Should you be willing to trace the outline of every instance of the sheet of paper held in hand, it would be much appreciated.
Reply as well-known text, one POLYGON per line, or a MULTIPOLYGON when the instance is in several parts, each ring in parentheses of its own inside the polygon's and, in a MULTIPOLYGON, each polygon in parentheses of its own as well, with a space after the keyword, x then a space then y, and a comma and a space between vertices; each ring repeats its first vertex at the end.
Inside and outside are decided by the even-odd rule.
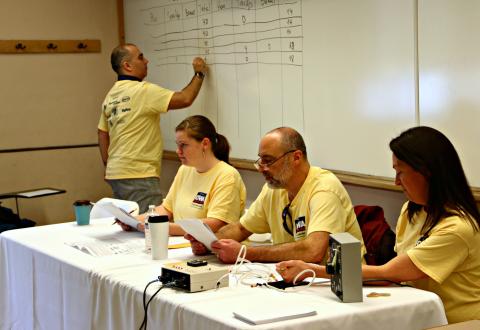
POLYGON ((197 240, 203 244, 211 251, 211 243, 217 240, 217 238, 208 226, 204 224, 201 220, 197 219, 184 219, 174 221, 181 226, 183 230, 192 236, 197 240))
POLYGON ((133 228, 137 228, 139 221, 134 217, 129 214, 124 210, 116 206, 111 202, 110 202, 98 204, 97 205, 108 212, 117 219, 133 228))

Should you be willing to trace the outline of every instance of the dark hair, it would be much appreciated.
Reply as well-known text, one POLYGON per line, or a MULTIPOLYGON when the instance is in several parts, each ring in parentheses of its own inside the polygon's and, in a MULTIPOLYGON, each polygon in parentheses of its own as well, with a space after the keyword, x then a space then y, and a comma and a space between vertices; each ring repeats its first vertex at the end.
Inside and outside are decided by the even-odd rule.
MULTIPOLYGON (((462 167, 459 157, 454 147, 447 137, 440 132, 430 127, 420 126, 406 130, 390 142, 390 148, 396 158, 406 163, 424 176, 428 183, 428 198, 426 207, 427 217, 426 221, 422 228, 422 233, 427 233, 444 217, 454 215, 464 215, 475 231, 479 231, 480 221, 480 214, 462 167)), ((422 209, 421 205, 409 201, 407 209, 409 221, 411 221, 415 213, 422 209)))
POLYGON ((130 52, 127 46, 136 46, 133 44, 128 44, 123 44, 116 47, 112 50, 111 57, 111 64, 112 68, 117 74, 121 74, 122 62, 126 60, 129 60, 130 54, 130 52))
POLYGON ((184 131, 192 138, 199 142, 201 142, 204 138, 208 138, 210 141, 212 146, 212 150, 216 158, 229 164, 229 158, 230 146, 226 137, 222 135, 217 133, 215 127, 211 121, 207 117, 200 115, 195 115, 186 118, 179 124, 177 126, 175 130, 178 131, 184 131))
POLYGON ((302 151, 305 159, 307 159, 307 152, 305 143, 300 133, 294 129, 289 127, 278 127, 268 132, 267 134, 278 132, 281 136, 281 143, 285 150, 285 151, 292 150, 298 150, 302 151))

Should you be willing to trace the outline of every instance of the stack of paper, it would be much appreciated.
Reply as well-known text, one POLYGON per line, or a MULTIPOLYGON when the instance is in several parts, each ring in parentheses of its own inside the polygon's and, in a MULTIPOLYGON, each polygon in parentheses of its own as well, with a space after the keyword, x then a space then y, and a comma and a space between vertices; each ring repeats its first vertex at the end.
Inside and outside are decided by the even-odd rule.
POLYGON ((287 305, 274 304, 272 305, 264 305, 260 308, 253 308, 250 306, 243 307, 238 307, 236 312, 233 312, 234 317, 247 323, 254 325, 264 324, 268 323, 281 321, 316 315, 316 311, 312 308, 307 306, 293 306, 289 304, 287 305))
POLYGON ((300 318, 301 317, 316 315, 317 313, 314 308, 306 302, 304 296, 293 293, 287 293, 277 292, 270 290, 267 295, 262 289, 250 297, 249 303, 241 306, 236 306, 233 311, 233 316, 240 320, 241 320, 250 324, 262 324, 300 318))

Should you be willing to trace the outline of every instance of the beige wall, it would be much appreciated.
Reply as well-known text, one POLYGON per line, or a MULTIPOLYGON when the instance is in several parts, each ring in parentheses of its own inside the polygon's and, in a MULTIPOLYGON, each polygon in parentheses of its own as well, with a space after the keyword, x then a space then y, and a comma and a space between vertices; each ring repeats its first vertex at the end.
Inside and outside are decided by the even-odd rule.
MULTIPOLYGON (((109 53, 118 42, 118 28, 116 0, 2 0, 0 7, 0 39, 100 39, 102 49, 101 53, 83 54, 0 54, 2 66, 2 77, 0 84, 0 97, 2 104, 0 119, 0 150, 66 145, 93 144, 97 141, 96 130, 101 102, 114 81, 115 76, 109 65, 109 53)), ((67 194, 31 199, 19 199, 21 216, 34 219, 39 225, 73 220, 72 202, 77 199, 89 199, 94 200, 112 193, 103 180, 103 168, 97 147, 84 148, 8 153, 0 153, 0 193, 49 186, 66 189, 67 194)), ((3 200, 3 205, 15 208, 14 200, 3 200)))
MULTIPOLYGON (((66 194, 55 195, 31 199, 18 199, 21 217, 25 217, 34 220, 39 224, 46 224, 69 221, 74 219, 72 204, 76 199, 88 199, 95 201, 102 197, 110 195, 110 189, 103 181, 103 170, 97 148, 81 148, 77 149, 67 149, 47 151, 27 152, 0 155, 0 167, 2 171, 0 178, 2 190, 11 191, 50 186, 67 190, 66 194)), ((4 200, 3 205, 15 209, 14 199, 4 200)))

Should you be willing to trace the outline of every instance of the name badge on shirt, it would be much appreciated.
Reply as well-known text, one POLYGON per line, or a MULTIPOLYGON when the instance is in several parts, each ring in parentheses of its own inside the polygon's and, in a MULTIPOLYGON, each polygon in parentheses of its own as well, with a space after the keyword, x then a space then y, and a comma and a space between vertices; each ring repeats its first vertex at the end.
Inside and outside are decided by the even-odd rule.
POLYGON ((192 206, 198 208, 203 208, 203 206, 205 202, 207 194, 203 192, 198 192, 192 203, 192 206))
POLYGON ((295 240, 297 240, 305 237, 306 235, 306 225, 305 216, 301 216, 294 220, 295 234, 295 240))

